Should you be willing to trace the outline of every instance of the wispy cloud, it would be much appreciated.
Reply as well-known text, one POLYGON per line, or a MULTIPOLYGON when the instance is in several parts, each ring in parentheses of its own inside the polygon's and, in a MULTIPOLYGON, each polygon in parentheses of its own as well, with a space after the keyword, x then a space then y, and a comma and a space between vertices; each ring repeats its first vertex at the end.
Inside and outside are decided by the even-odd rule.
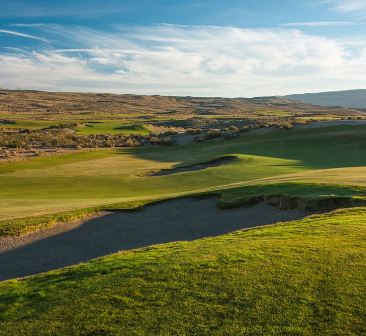
POLYGON ((37 1, 17 0, 15 1, 3 1, 0 13, 0 17, 23 18, 39 18, 43 17, 47 18, 54 17, 69 17, 90 18, 99 17, 111 14, 122 13, 127 11, 129 6, 128 7, 124 1, 112 1, 111 3, 107 3, 95 1, 89 1, 85 0, 81 2, 74 1, 67 2, 61 1, 52 3, 47 5, 47 1, 37 1))
POLYGON ((33 35, 28 34, 15 31, 9 30, 0 29, 0 33, 2 33, 17 36, 31 39, 38 40, 45 42, 47 42, 47 39, 33 35))
POLYGON ((43 23, 12 23, 14 24, 10 24, 10 26, 19 27, 32 27, 30 28, 36 27, 40 27, 46 25, 43 23))
POLYGON ((46 26, 41 28, 51 37, 63 37, 63 46, 69 45, 69 48, 28 51, 10 50, 6 53, 0 55, 0 85, 13 88, 17 87, 50 90, 100 91, 153 94, 227 96, 252 96, 278 94, 306 91, 315 91, 356 87, 366 87, 366 41, 360 38, 352 42, 352 39, 342 40, 306 34, 296 29, 283 28, 271 29, 245 29, 226 27, 157 25, 153 26, 116 27, 113 32, 97 31, 80 27, 46 26))
POLYGON ((315 21, 313 22, 296 22, 284 23, 280 24, 280 26, 285 27, 326 27, 345 26, 350 26, 365 25, 366 23, 366 22, 344 21, 315 21))

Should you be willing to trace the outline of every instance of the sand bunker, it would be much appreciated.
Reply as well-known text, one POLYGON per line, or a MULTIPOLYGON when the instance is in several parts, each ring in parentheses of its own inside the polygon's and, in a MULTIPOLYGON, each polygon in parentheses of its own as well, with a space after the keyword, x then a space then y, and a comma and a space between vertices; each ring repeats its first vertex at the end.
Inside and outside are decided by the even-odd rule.
POLYGON ((209 162, 194 164, 193 165, 177 167, 169 169, 163 169, 157 172, 152 173, 150 176, 161 176, 174 174, 183 172, 187 172, 201 170, 212 167, 215 167, 231 163, 238 160, 239 159, 235 156, 225 156, 209 161, 209 162))
POLYGON ((217 236, 237 230, 306 217, 305 214, 297 210, 284 211, 261 203, 251 207, 242 207, 230 210, 222 210, 217 207, 217 199, 212 197, 201 199, 187 198, 167 201, 146 207, 135 212, 122 212, 106 213, 98 217, 83 222, 70 224, 61 224, 56 227, 42 232, 38 232, 22 237, 0 238, 0 280, 8 279, 30 275, 75 264, 123 250, 133 249, 146 246, 177 241, 189 241, 205 237, 217 236))

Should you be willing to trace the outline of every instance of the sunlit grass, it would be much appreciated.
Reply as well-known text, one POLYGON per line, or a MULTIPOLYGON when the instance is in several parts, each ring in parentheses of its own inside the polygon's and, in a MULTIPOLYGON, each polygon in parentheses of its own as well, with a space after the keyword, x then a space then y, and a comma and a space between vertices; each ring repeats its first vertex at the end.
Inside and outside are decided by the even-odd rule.
POLYGON ((76 132, 83 134, 116 134, 129 135, 131 134, 146 135, 150 133, 149 129, 146 126, 133 124, 126 124, 118 120, 99 120, 97 121, 91 121, 83 123, 83 125, 76 128, 76 132))
POLYGON ((258 335, 362 335, 365 330, 365 320, 366 244, 366 209, 354 209, 278 225, 238 232, 216 238, 211 238, 190 242, 173 243, 117 254, 84 264, 18 281, 14 280, 0 283, 0 335, 72 335, 81 334, 98 335, 258 335))

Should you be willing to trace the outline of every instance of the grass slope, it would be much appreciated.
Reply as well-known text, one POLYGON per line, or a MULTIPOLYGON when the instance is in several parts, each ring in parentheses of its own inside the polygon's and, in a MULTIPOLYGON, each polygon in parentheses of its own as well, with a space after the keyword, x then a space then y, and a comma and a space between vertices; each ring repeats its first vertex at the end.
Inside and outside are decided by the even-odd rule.
POLYGON ((366 126, 343 126, 317 129, 248 133, 235 140, 171 147, 116 150, 101 150, 53 156, 18 162, 0 164, 0 200, 2 205, 0 215, 3 220, 41 215, 107 204, 171 197, 198 192, 243 186, 293 181, 299 184, 306 182, 329 184, 358 185, 366 186, 366 169, 360 166, 366 166, 366 126), (224 155, 236 155, 239 159, 233 163, 200 171, 188 172, 164 176, 145 176, 152 170, 166 169, 175 166, 207 161, 224 155))
POLYGON ((12 123, 1 123, 0 121, 0 129, 10 130, 13 129, 26 129, 33 130, 45 128, 52 126, 62 125, 62 122, 49 121, 39 120, 12 120, 12 123))
POLYGON ((216 238, 205 239, 192 242, 179 242, 121 253, 69 268, 29 278, 0 283, 0 335, 231 335, 363 335, 366 331, 366 306, 364 300, 366 293, 366 227, 365 223, 366 209, 360 208, 313 217, 305 220, 238 232, 216 238))
POLYGON ((145 135, 149 134, 150 130, 146 126, 137 124, 126 124, 126 122, 122 120, 97 120, 93 121, 87 120, 67 120, 63 121, 41 120, 17 120, 11 119, 12 123, 2 123, 0 119, 0 130, 26 129, 31 130, 43 129, 54 126, 59 126, 73 123, 81 125, 74 128, 78 133, 87 135, 92 134, 117 134, 128 135, 132 134, 145 135))
MULTIPOLYGON (((255 199, 268 196, 276 198, 281 197, 286 204, 285 208, 299 207, 300 203, 305 211, 315 211, 333 210, 334 208, 365 205, 366 201, 366 188, 349 186, 302 183, 291 183, 269 184, 247 186, 229 189, 216 190, 203 193, 201 195, 213 194, 221 196, 217 206, 224 209, 235 208, 243 205, 252 204, 255 199), (334 199, 333 203, 330 201, 334 199)), ((9 236, 17 236, 42 229, 46 229, 51 227, 58 223, 70 222, 84 219, 103 211, 124 210, 136 210, 150 203, 171 198, 178 195, 166 195, 156 199, 156 197, 125 202, 101 204, 99 200, 95 200, 96 204, 93 206, 70 210, 65 210, 68 205, 73 209, 74 204, 62 203, 62 211, 57 212, 58 208, 52 208, 52 213, 41 214, 19 218, 9 218, 0 220, 0 237, 9 236)), ((30 201, 29 205, 37 206, 34 201, 30 201)), ((88 200, 89 205, 93 200, 88 200)), ((15 206, 11 203, 10 208, 15 206)), ((40 205, 44 206, 45 202, 40 205)), ((79 206, 83 206, 80 202, 79 206)))

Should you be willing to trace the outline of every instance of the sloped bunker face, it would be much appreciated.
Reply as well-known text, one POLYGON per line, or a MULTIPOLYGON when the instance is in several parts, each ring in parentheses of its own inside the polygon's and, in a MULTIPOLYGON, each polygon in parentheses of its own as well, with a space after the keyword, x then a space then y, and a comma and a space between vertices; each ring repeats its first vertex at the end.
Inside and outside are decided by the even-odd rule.
POLYGON ((194 164, 185 166, 180 166, 169 169, 163 169, 157 172, 152 173, 150 176, 161 176, 170 175, 178 173, 195 171, 202 170, 212 167, 216 167, 232 163, 239 160, 236 156, 231 155, 229 156, 223 156, 207 162, 194 164))
POLYGON ((78 223, 59 225, 52 229, 22 237, 0 238, 0 280, 30 275, 75 264, 123 250, 134 249, 151 245, 179 241, 189 241, 201 238, 216 236, 242 229, 302 218, 305 214, 296 209, 285 211, 262 203, 249 207, 244 207, 228 210, 222 210, 217 207, 217 197, 196 199, 188 198, 167 201, 148 206, 138 211, 106 213, 99 217, 78 223))

